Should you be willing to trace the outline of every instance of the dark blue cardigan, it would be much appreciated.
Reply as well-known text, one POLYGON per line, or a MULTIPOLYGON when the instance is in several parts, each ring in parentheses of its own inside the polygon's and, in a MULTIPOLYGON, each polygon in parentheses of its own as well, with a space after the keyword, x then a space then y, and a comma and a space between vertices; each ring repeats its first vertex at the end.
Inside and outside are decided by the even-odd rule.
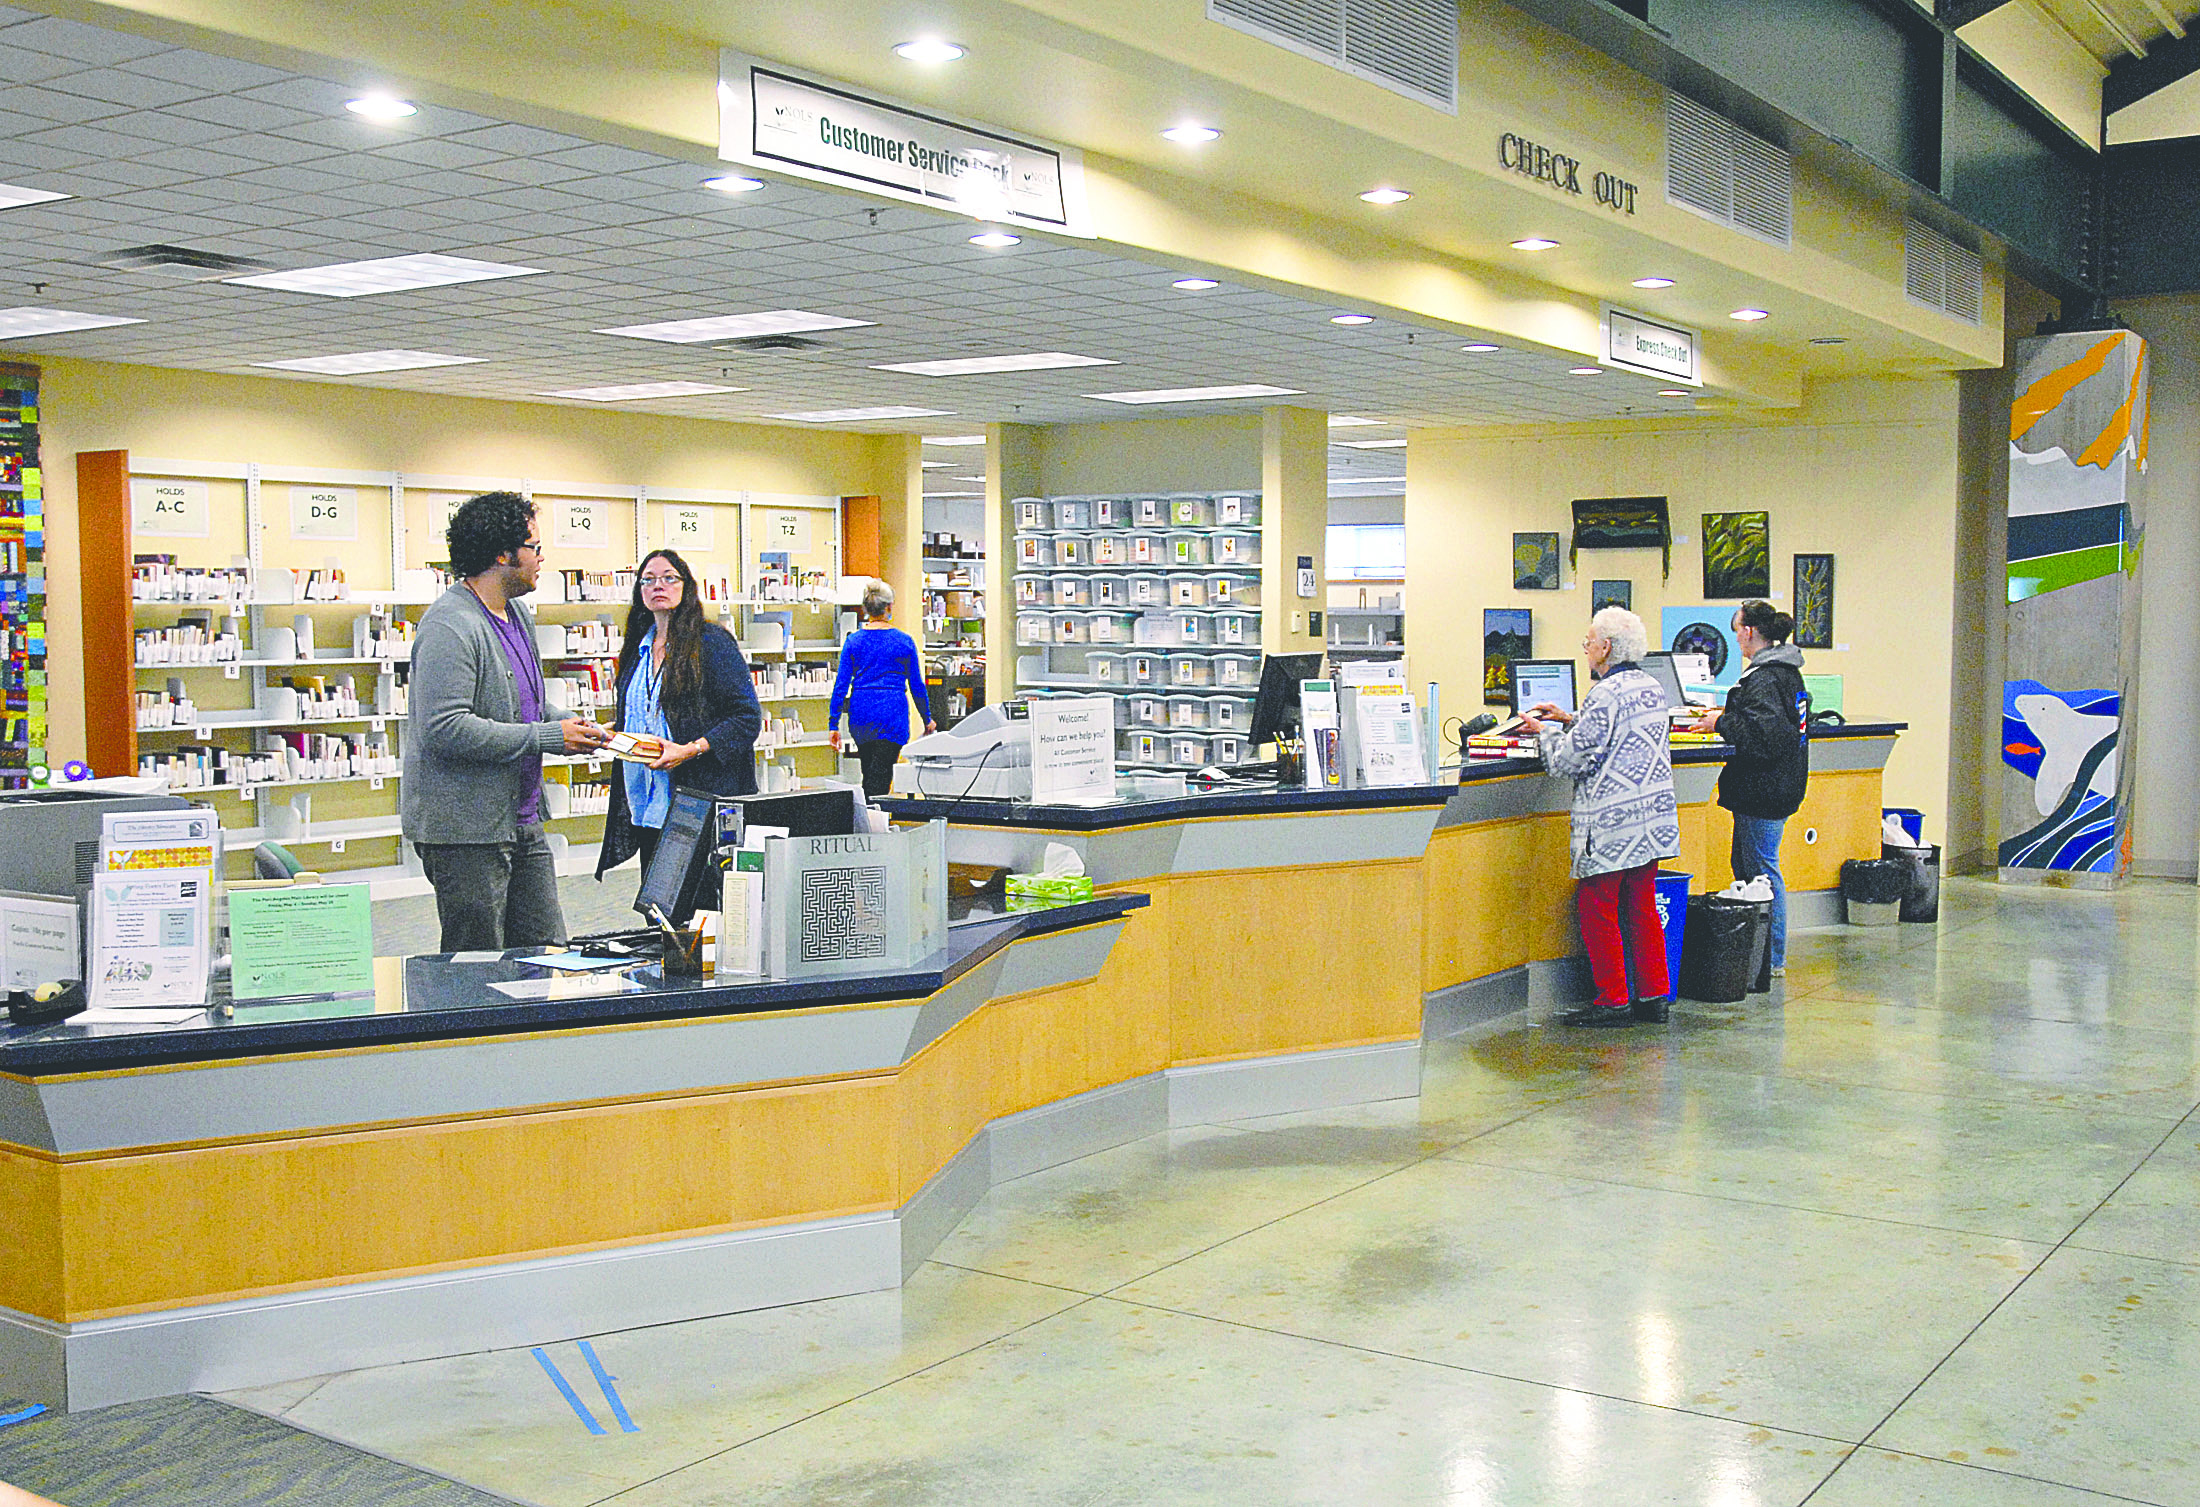
MULTIPOLYGON (((706 738, 711 749, 672 770, 675 789, 722 795, 755 794, 754 746, 761 729, 762 711, 754 690, 754 679, 735 639, 722 627, 706 622, 702 635, 704 690, 701 707, 663 707, 673 741, 684 743, 706 738)), ((633 827, 621 772, 613 769, 609 811, 596 872, 599 876, 637 851, 639 843, 633 827)), ((626 678, 620 682, 616 726, 624 726, 627 690, 640 661, 638 655, 626 678)))

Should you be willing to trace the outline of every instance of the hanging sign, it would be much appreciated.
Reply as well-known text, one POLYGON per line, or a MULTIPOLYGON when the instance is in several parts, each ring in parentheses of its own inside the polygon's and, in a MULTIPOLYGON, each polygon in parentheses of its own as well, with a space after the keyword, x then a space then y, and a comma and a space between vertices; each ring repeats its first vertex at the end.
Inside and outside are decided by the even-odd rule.
POLYGON ((131 479, 132 531, 134 536, 205 538, 210 536, 209 489, 204 481, 131 479))
POLYGON ((711 507, 703 505, 668 505, 663 508, 663 539, 666 546, 680 551, 709 552, 715 548, 715 512, 711 507))
POLYGON ((1606 305, 1603 309, 1604 360, 1607 364, 1688 385, 1701 386, 1698 365, 1699 333, 1690 329, 1658 321, 1606 305))
POLYGON ((604 502, 594 500, 576 501, 561 501, 556 505, 553 543, 561 549, 598 549, 608 547, 611 542, 607 508, 604 502))
POLYGON ((721 158, 910 203, 948 208, 977 218, 1090 237, 1079 152, 891 102, 727 49, 720 54, 721 158))
POLYGON ((812 514, 806 510, 772 510, 764 514, 760 523, 758 548, 761 553, 781 553, 793 556, 807 556, 812 550, 812 514))
POLYGON ((291 537, 297 539, 340 541, 356 541, 358 537, 357 490, 346 487, 317 487, 295 484, 290 487, 291 537))

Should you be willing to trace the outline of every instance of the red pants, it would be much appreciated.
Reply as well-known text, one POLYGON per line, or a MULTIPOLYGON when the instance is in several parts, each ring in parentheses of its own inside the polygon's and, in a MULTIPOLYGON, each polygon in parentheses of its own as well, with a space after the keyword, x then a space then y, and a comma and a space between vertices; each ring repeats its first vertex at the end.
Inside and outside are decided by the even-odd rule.
POLYGON ((1633 1001, 1663 1000, 1671 995, 1663 932, 1655 905, 1655 881, 1658 865, 1654 862, 1631 869, 1592 876, 1578 882, 1577 901, 1581 929, 1595 984, 1595 1004, 1601 1007, 1626 1007, 1633 1001), (1630 970, 1634 986, 1630 991, 1630 970))

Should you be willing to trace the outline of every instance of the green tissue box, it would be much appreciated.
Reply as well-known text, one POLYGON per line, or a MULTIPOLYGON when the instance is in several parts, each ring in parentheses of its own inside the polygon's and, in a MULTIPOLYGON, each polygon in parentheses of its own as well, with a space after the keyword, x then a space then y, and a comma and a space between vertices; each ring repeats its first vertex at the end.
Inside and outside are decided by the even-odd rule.
POLYGON ((1089 900, 1093 897, 1094 889, 1090 876, 1056 877, 1034 874, 1023 875, 1009 874, 1005 880, 1006 896, 1063 901, 1089 900))

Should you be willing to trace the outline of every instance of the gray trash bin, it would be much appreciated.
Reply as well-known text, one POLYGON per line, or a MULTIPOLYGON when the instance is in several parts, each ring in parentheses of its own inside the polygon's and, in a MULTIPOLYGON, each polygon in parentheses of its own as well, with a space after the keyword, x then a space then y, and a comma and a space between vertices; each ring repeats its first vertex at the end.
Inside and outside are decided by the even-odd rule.
POLYGON ((1899 919, 1904 922, 1937 923, 1942 849, 1937 845, 1914 846, 1883 843, 1882 858, 1903 864, 1906 878, 1905 890, 1900 905, 1899 919))

